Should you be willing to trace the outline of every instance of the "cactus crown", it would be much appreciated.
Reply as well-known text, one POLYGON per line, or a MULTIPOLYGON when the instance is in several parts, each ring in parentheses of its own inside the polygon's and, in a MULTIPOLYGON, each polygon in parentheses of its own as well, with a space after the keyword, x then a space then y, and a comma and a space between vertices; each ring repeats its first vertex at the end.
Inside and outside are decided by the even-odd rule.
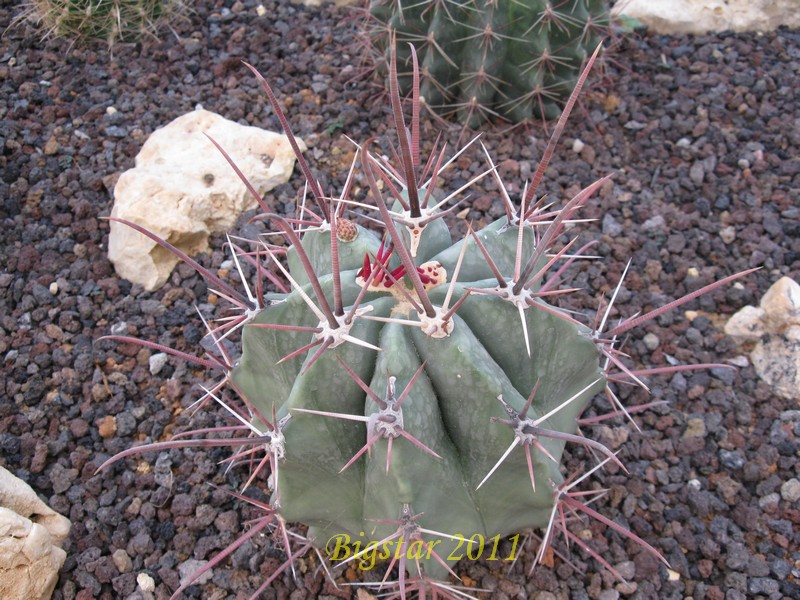
POLYGON ((404 598, 411 591, 463 597, 463 592, 447 578, 459 557, 477 558, 489 542, 528 527, 543 530, 535 564, 541 561, 559 531, 568 543, 574 542, 614 572, 604 559, 569 529, 567 514, 589 515, 663 559, 656 549, 588 506, 594 495, 574 488, 609 461, 624 469, 614 452, 579 433, 579 426, 629 413, 613 393, 613 382, 639 382, 642 376, 667 369, 636 371, 624 365, 616 340, 627 330, 736 277, 730 277, 644 315, 606 327, 611 301, 594 326, 586 326, 546 300, 573 290, 557 288, 565 268, 592 244, 570 253, 574 240, 557 247, 567 225, 606 178, 592 184, 555 209, 535 193, 587 71, 582 74, 533 178, 517 202, 511 198, 492 163, 465 188, 484 176, 496 179, 506 216, 454 242, 446 222, 464 188, 435 201, 434 184, 448 164, 444 148, 435 148, 427 162, 421 160, 419 138, 419 78, 412 48, 412 119, 404 121, 394 54, 390 66, 392 112, 398 137, 392 162, 373 153, 374 140, 365 141, 358 153, 372 204, 356 202, 349 197, 356 162, 340 196, 324 195, 299 151, 271 87, 251 66, 293 144, 315 208, 303 206, 295 219, 272 214, 251 187, 285 246, 257 240, 250 251, 230 243, 238 272, 247 261, 257 270, 256 285, 238 291, 162 240, 157 241, 197 268, 241 313, 208 327, 218 352, 199 358, 143 341, 118 338, 166 351, 223 373, 220 383, 205 392, 204 401, 221 403, 234 419, 233 437, 201 437, 201 432, 189 432, 180 439, 129 449, 108 463, 140 451, 190 446, 231 446, 235 461, 252 469, 245 488, 269 473, 270 504, 233 494, 258 506, 263 515, 248 532, 202 570, 210 569, 250 537, 269 527, 283 544, 287 559, 256 594, 307 551, 317 551, 323 563, 363 565, 380 557, 388 563, 385 580, 404 598), (566 443, 583 446, 598 458, 595 465, 565 477, 560 461, 566 443), (598 392, 605 392, 614 410, 582 423, 580 414, 598 392), (378 231, 347 220, 345 213, 354 204, 373 212, 378 231), (241 332, 241 357, 232 358, 225 343, 241 332), (287 521, 310 525, 304 537, 289 530, 287 521))
POLYGON ((408 66, 408 75, 399 80, 404 93, 409 93, 411 84, 411 58, 406 43, 417 45, 422 76, 421 93, 426 103, 437 112, 473 128, 485 121, 504 120, 516 123, 532 118, 555 119, 574 88, 583 65, 601 40, 611 35, 609 14, 602 0, 507 0, 446 2, 439 0, 423 0, 409 4, 395 0, 371 0, 365 32, 373 45, 388 58, 395 38, 402 53, 400 64, 408 66))

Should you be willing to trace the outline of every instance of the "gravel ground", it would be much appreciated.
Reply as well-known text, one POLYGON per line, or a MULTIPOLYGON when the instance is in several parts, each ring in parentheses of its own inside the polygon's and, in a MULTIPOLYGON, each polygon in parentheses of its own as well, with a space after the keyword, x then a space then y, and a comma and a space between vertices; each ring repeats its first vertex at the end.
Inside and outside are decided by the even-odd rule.
MULTIPOLYGON (((227 451, 180 451, 124 461, 97 476, 94 469, 108 457, 134 443, 162 440, 190 425, 185 410, 198 396, 207 374, 172 359, 154 376, 149 370, 150 350, 96 340, 107 333, 120 332, 198 353, 203 330, 193 305, 214 314, 205 283, 190 268, 178 267, 165 287, 152 294, 117 277, 105 254, 113 185, 153 130, 200 104, 235 121, 277 129, 277 124, 241 58, 257 66, 285 99, 293 128, 310 146, 307 155, 325 186, 341 187, 349 147, 342 132, 359 141, 386 132, 387 109, 376 84, 357 80, 362 58, 354 40, 355 22, 346 11, 264 1, 268 16, 258 18, 251 0, 241 3, 204 1, 159 42, 80 50, 60 41, 42 42, 28 26, 13 27, 2 39, 0 67, 0 198, 0 320, 0 463, 30 484, 53 508, 73 520, 67 558, 54 599, 139 598, 137 574, 153 577, 156 598, 168 598, 182 577, 233 540, 254 511, 208 485, 240 486, 241 473, 225 474, 219 463, 227 451)), ((587 291, 570 305, 586 312, 613 288, 629 257, 633 267, 617 304, 624 315, 652 307, 734 272, 760 265, 762 270, 691 305, 634 332, 627 346, 633 365, 656 366, 679 362, 741 362, 741 352, 721 331, 725 319, 745 304, 756 304, 769 285, 784 274, 800 281, 800 32, 692 37, 636 36, 624 41, 608 71, 608 81, 591 91, 565 131, 543 189, 556 199, 612 171, 616 176, 587 207, 585 233, 603 259, 576 267, 573 281, 587 291), (573 150, 575 138, 585 144, 579 155, 573 150)), ((800 412, 796 403, 779 398, 747 367, 651 378, 652 397, 669 403, 638 416, 641 433, 620 422, 598 429, 595 435, 619 451, 632 476, 610 470, 596 481, 611 490, 598 504, 602 513, 628 526, 668 557, 671 571, 604 526, 591 525, 592 545, 629 579, 622 585, 581 552, 527 575, 535 550, 529 548, 511 571, 496 562, 461 563, 457 569, 469 586, 486 588, 491 598, 723 598, 800 598, 800 412)), ((197 598, 246 598, 284 559, 280 547, 269 537, 254 539, 185 596, 197 598)), ((536 165, 547 136, 537 125, 484 137, 506 180, 524 179, 536 165)), ((281 576, 262 598, 350 597, 325 581, 312 558, 302 563, 298 580, 281 576)), ((469 220, 496 216, 500 207, 489 184, 476 191, 469 220)), ((485 166, 476 152, 448 173, 446 185, 454 186, 485 166)), ((297 175, 271 197, 277 210, 288 210, 302 181, 297 175)), ((224 260, 220 236, 201 263, 218 269, 224 260)), ((5 0, 0 7, 0 28, 5 29, 20 8, 5 0)), ((193 418, 195 428, 224 422, 213 411, 193 418)), ((646 402, 644 392, 622 390, 628 403, 646 402)), ((576 450, 566 461, 573 470, 585 457, 576 450)))

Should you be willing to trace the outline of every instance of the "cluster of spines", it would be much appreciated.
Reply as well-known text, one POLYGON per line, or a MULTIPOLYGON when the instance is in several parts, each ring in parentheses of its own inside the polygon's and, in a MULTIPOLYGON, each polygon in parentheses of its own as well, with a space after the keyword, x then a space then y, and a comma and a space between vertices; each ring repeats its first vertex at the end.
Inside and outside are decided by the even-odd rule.
MULTIPOLYGON (((307 287, 297 282, 282 264, 286 250, 264 243, 257 244, 253 253, 229 242, 246 293, 238 291, 183 253, 133 223, 125 222, 195 267, 219 294, 240 309, 240 314, 206 326, 218 352, 198 358, 151 342, 116 336, 110 338, 139 343, 223 373, 222 380, 205 392, 198 404, 212 400, 224 407, 236 422, 231 427, 185 432, 172 441, 131 448, 100 467, 138 452, 195 446, 227 446, 236 450, 228 465, 245 464, 251 471, 245 487, 269 467, 274 494, 270 504, 256 502, 236 492, 230 494, 255 505, 264 513, 244 535, 206 565, 195 577, 213 568, 255 534, 271 530, 284 546, 288 558, 255 593, 254 598, 284 570, 294 570, 294 561, 310 550, 320 553, 311 540, 292 532, 282 518, 278 474, 287 450, 282 432, 291 415, 264 414, 236 385, 231 377, 234 361, 222 341, 232 333, 249 324, 312 334, 312 342, 287 354, 283 361, 315 348, 306 369, 328 350, 342 343, 370 344, 349 334, 351 324, 358 319, 383 319, 418 326, 428 320, 445 336, 454 314, 471 293, 496 295, 519 308, 522 330, 526 331, 525 310, 547 310, 572 323, 573 318, 537 300, 543 296, 565 292, 554 287, 565 266, 551 273, 557 260, 567 258, 567 265, 584 252, 587 246, 571 257, 566 253, 572 242, 554 255, 545 254, 603 180, 583 190, 558 211, 533 198, 585 76, 585 70, 559 122, 530 185, 526 187, 517 210, 490 160, 490 169, 475 179, 491 174, 498 182, 507 213, 507 227, 517 227, 518 242, 513 262, 513 277, 505 276, 477 235, 470 231, 459 247, 459 257, 442 306, 435 306, 413 257, 414 234, 447 212, 427 209, 430 187, 444 164, 444 149, 435 151, 419 175, 419 92, 415 74, 412 105, 414 109, 410 129, 405 126, 397 84, 396 63, 392 60, 391 71, 393 111, 399 136, 398 167, 369 153, 369 143, 359 150, 369 186, 389 239, 362 267, 362 292, 349 308, 344 307, 338 263, 340 243, 353 242, 353 227, 343 217, 352 176, 339 197, 323 196, 298 148, 272 89, 254 69, 292 143, 319 213, 302 208, 294 219, 267 214, 278 231, 288 239, 307 280, 307 287), (284 294, 296 290, 319 320, 318 326, 251 324, 252 319, 266 306, 267 281, 284 294), (419 322, 372 316, 358 309, 364 294, 375 282, 388 282, 404 293, 419 314, 419 322), (497 278, 497 288, 468 290, 451 308, 449 302, 469 242, 473 240, 485 262, 485 269, 497 278), (330 235, 330 263, 333 282, 333 306, 328 302, 301 238, 303 231, 328 228, 343 235, 330 235), (376 178, 382 178, 400 208, 390 211, 378 187, 376 178), (256 267, 254 292, 244 280, 242 259, 256 267), (387 259, 392 246, 400 252, 400 266, 390 270, 387 259), (532 253, 522 246, 526 231, 531 231, 536 243, 532 253), (222 433, 234 437, 208 438, 208 433, 222 433), (406 227, 407 240, 394 224, 406 227), (290 284, 284 284, 275 272, 283 273, 290 284), (546 272, 552 276, 542 284, 546 272)), ((536 391, 535 385, 523 410, 515 410, 499 397, 508 419, 495 419, 514 430, 513 442, 477 487, 481 487, 518 446, 526 455, 531 486, 537 488, 531 458, 532 448, 548 454, 539 441, 542 436, 573 442, 606 456, 584 474, 574 473, 564 482, 553 482, 553 508, 533 565, 541 563, 546 548, 553 546, 556 531, 561 532, 567 546, 575 543, 622 579, 603 558, 569 530, 568 523, 579 514, 594 518, 663 559, 653 547, 587 505, 601 492, 580 492, 574 488, 608 462, 622 463, 605 446, 581 436, 548 430, 541 426, 551 413, 532 420, 527 413, 536 391)), ((392 441, 402 436, 422 452, 437 458, 437 454, 403 427, 402 403, 422 371, 421 367, 398 397, 390 375, 384 397, 378 395, 340 358, 341 367, 380 409, 369 417, 308 410, 294 410, 320 416, 366 422, 368 435, 364 446, 341 468, 343 472, 381 439, 387 442, 386 471, 390 466, 392 441)), ((605 359, 606 382, 641 383, 643 376, 722 365, 698 365, 639 370, 627 368, 617 347, 619 335, 636 326, 747 273, 735 274, 646 314, 625 319, 605 329, 618 288, 588 333, 605 359)), ((398 558, 398 581, 388 582, 395 561, 390 564, 383 582, 403 598, 411 591, 461 598, 466 594, 460 587, 430 578, 418 561, 408 565, 404 554, 398 558)), ((382 541, 398 538, 426 543, 423 535, 453 537, 447 533, 421 527, 411 505, 403 504, 398 518, 390 514, 384 522, 397 525, 397 531, 382 541)), ((580 428, 635 411, 624 408, 608 384, 604 387, 614 409, 606 415, 577 421, 580 428)), ((259 201, 263 201, 223 150, 218 147, 259 201)), ((558 412, 586 390, 582 390, 550 411, 558 412)), ((440 556, 433 554, 451 575, 458 577, 440 556)), ((185 583, 175 592, 176 596, 192 582, 185 583)))

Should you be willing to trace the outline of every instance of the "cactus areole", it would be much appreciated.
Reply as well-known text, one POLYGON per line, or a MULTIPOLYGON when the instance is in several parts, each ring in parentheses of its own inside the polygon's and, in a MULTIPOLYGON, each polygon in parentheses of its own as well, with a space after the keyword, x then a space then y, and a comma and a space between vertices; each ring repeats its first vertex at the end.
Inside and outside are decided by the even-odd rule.
MULTIPOLYGON (((452 161, 442 147, 434 147, 428 160, 420 160, 418 76, 414 69, 411 124, 405 125, 393 54, 390 69, 392 113, 399 139, 390 160, 373 151, 374 139, 360 145, 344 190, 338 197, 324 196, 296 144, 273 90, 252 66, 290 140, 307 181, 308 199, 293 218, 272 214, 243 176, 284 243, 276 246, 269 234, 246 249, 229 242, 245 291, 237 290, 161 239, 159 243, 196 267, 216 290, 242 311, 208 326, 217 351, 201 358, 141 340, 122 339, 165 351, 224 373, 219 384, 207 390, 205 399, 221 403, 236 422, 203 439, 208 430, 185 433, 179 439, 129 449, 106 463, 145 450, 199 446, 231 446, 235 463, 252 467, 246 486, 260 484, 268 487, 269 503, 259 503, 233 491, 234 496, 255 504, 263 514, 242 537, 195 575, 211 568, 259 531, 272 531, 288 558, 264 583, 264 588, 306 551, 315 550, 326 569, 349 565, 371 569, 378 560, 387 565, 385 580, 404 598, 409 591, 464 597, 452 566, 460 559, 511 559, 516 547, 500 549, 503 536, 531 528, 542 530, 534 566, 557 539, 578 546, 619 577, 603 557, 570 529, 569 515, 589 516, 664 560, 652 546, 589 506, 600 492, 572 490, 608 462, 625 467, 607 447, 585 436, 595 423, 648 407, 624 408, 614 393, 614 382, 641 383, 639 377, 689 367, 669 367, 636 371, 626 366, 616 346, 621 333, 741 275, 735 274, 645 314, 606 325, 619 286, 590 328, 547 300, 572 290, 559 287, 566 268, 592 244, 575 249, 562 238, 581 207, 608 178, 600 179, 570 198, 546 202, 535 193, 587 70, 583 72, 529 185, 513 200, 488 154, 486 171, 446 196, 432 187, 452 161), (459 237, 447 226, 466 188, 485 176, 494 178, 505 217, 459 237), (560 461, 566 444, 585 449, 586 469, 567 474, 560 461), (597 393, 604 392, 612 408, 581 422, 582 413, 597 393), (350 197, 359 161, 368 198, 357 202, 350 197), (350 210, 356 205, 376 228, 357 225, 350 210), (226 342, 241 334, 241 354, 233 357, 226 342), (255 287, 247 284, 242 264, 256 269, 255 287), (288 528, 293 521, 309 525, 305 536, 288 528)), ((233 168, 239 170, 225 151, 217 145, 233 168)), ((137 225, 127 223, 145 235, 154 236, 137 225)))

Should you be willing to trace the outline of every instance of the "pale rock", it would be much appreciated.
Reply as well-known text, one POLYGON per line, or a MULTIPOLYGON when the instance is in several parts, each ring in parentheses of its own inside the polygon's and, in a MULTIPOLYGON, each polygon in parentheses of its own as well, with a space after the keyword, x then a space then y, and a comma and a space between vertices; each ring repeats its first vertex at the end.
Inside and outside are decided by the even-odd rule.
POLYGON ((166 364, 168 359, 168 355, 162 352, 150 356, 148 362, 149 366, 149 370, 152 375, 157 375, 163 368, 166 364))
MULTIPOLYGON (((240 125, 211 112, 199 109, 179 117, 150 136, 135 159, 135 167, 121 175, 114 189, 115 203, 110 216, 135 222, 191 256, 207 249, 210 232, 229 230, 242 212, 258 206, 256 201, 222 155, 203 134, 210 136, 224 149, 260 195, 287 181, 294 167, 295 157, 286 136, 254 127, 240 125)), ((147 237, 127 226, 111 221, 108 254, 119 275, 150 290, 158 289, 167 279, 179 259, 147 237)), ((298 139, 302 151, 306 146, 298 139)))
POLYGON ((603 425, 598 428, 598 439, 607 447, 612 450, 615 450, 622 446, 628 439, 630 430, 626 427, 615 427, 613 428, 603 425))
POLYGON ((788 502, 798 502, 800 499, 800 480, 793 478, 788 480, 781 485, 781 497, 788 502))
POLYGON ((209 561, 205 560, 189 559, 178 565, 178 570, 180 577, 180 585, 186 585, 191 584, 201 585, 212 579, 213 572, 211 568, 197 577, 195 576, 201 569, 207 565, 209 561))
POLYGON ((731 244, 736 238, 736 230, 734 226, 727 226, 719 230, 719 235, 723 242, 727 245, 731 244))
POLYGON ((633 579, 635 575, 636 571, 636 564, 632 561, 626 561, 618 563, 616 566, 615 564, 615 569, 620 575, 624 579, 633 579))
POLYGON ((151 593, 155 591, 155 581, 152 576, 144 572, 142 572, 137 575, 137 583, 139 587, 143 592, 147 593, 151 593))
POLYGON ((58 573, 66 558, 66 553, 60 546, 69 534, 70 524, 69 520, 55 512, 44 504, 27 484, 0 466, 0 597, 4 600, 46 600, 50 598, 58 579, 58 573))
POLYGON ((736 342, 741 344, 750 341, 756 341, 760 339, 765 332, 763 320, 765 316, 765 312, 761 307, 745 306, 732 316, 725 325, 724 332, 736 342))
POLYGON ((800 327, 795 327, 793 333, 794 340, 783 336, 770 336, 763 340, 758 342, 751 354, 751 360, 758 375, 771 386, 776 393, 784 398, 800 401, 800 327))
POLYGON ((688 438, 699 437, 704 438, 706 435, 706 429, 704 419, 698 417, 688 418, 686 429, 681 438, 688 438))
POLYGON ((753 31, 771 31, 783 25, 793 28, 800 27, 800 13, 797 0, 621 0, 612 7, 612 15, 617 16, 624 15, 637 19, 654 32, 662 34, 698 34, 731 30, 736 32, 753 31))
POLYGON ((71 525, 69 519, 55 512, 42 501, 28 484, 15 476, 4 468, 0 466, 0 506, 11 510, 46 528, 55 542, 60 544, 67 539, 71 525))
POLYGON ((775 393, 785 398, 800 401, 800 285, 788 277, 783 277, 770 287, 761 300, 759 307, 746 306, 731 317, 725 326, 726 334, 739 344, 756 343, 750 354, 750 359, 758 375, 771 386, 775 393))
POLYGON ((761 299, 760 306, 764 312, 765 328, 772 333, 783 333, 786 328, 800 325, 800 284, 788 277, 783 277, 773 284, 761 299))
POLYGON ((119 548, 112 553, 112 560, 120 573, 128 573, 132 571, 133 567, 132 561, 125 549, 119 548))

